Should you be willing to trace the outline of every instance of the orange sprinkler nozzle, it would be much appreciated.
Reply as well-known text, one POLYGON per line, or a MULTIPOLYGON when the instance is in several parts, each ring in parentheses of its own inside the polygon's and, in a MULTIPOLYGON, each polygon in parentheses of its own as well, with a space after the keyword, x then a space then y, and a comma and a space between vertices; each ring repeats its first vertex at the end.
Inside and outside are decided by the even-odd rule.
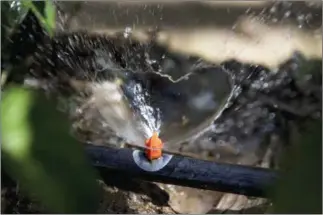
POLYGON ((158 136, 157 132, 154 132, 152 136, 150 138, 146 140, 145 144, 146 148, 145 153, 146 157, 150 160, 152 160, 160 158, 162 155, 163 142, 162 141, 158 136))

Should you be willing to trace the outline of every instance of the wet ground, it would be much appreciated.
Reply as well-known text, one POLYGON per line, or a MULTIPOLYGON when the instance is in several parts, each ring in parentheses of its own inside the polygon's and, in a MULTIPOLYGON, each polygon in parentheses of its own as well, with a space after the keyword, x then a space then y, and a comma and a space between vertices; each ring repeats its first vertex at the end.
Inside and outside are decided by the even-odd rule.
MULTIPOLYGON (((234 83, 234 94, 223 113, 212 124, 206 132, 198 137, 171 146, 172 150, 185 154, 190 154, 202 159, 264 167, 269 168, 279 168, 278 161, 287 144, 291 144, 291 131, 305 120, 321 118, 321 61, 307 61, 303 56, 319 56, 301 48, 300 53, 289 55, 281 65, 272 67, 261 64, 262 60, 257 63, 243 62, 228 58, 215 66, 229 73, 234 83), (300 75, 304 68, 313 68, 314 73, 308 75, 300 75)), ((313 17, 309 24, 303 24, 302 29, 313 32, 321 26, 320 7, 310 5, 302 11, 296 6, 278 3, 276 7, 258 4, 251 6, 227 7, 193 3, 179 14, 178 22, 172 21, 171 14, 173 10, 177 11, 181 6, 158 5, 138 6, 133 6, 134 9, 125 10, 121 5, 105 3, 99 3, 109 8, 109 16, 122 13, 127 13, 117 18, 108 17, 103 20, 99 14, 101 6, 88 6, 92 4, 85 2, 86 6, 82 15, 70 20, 71 26, 64 26, 68 31, 85 30, 90 32, 75 35, 71 34, 61 38, 57 37, 57 41, 72 51, 59 64, 63 70, 70 66, 71 70, 64 71, 78 71, 62 78, 54 74, 48 77, 58 77, 56 82, 50 82, 47 88, 56 90, 62 86, 61 82, 68 78, 78 76, 78 80, 87 81, 86 87, 95 81, 89 68, 96 68, 97 64, 89 64, 94 60, 91 56, 85 60, 79 60, 80 55, 75 54, 75 50, 89 50, 94 47, 110 47, 107 38, 100 38, 95 36, 91 39, 86 36, 92 32, 114 31, 125 28, 128 23, 133 23, 133 19, 137 20, 134 26, 153 27, 160 23, 167 29, 183 27, 188 39, 196 26, 202 27, 219 26, 231 29, 237 18, 247 12, 257 14, 276 23, 289 11, 288 15, 296 27, 299 25, 298 17, 303 14, 305 18, 309 13, 313 17), (201 8, 198 20, 187 22, 185 13, 189 14, 193 13, 190 7, 197 11, 196 7, 201 8), (137 16, 142 10, 147 11, 150 18, 137 16), (99 18, 90 18, 83 13, 93 14, 94 10, 99 18), (225 20, 225 23, 219 24, 219 20, 225 20), (219 17, 211 17, 216 13, 219 17)), ((242 212, 251 213, 254 209, 258 212, 264 212, 269 203, 262 199, 254 199, 236 195, 163 184, 158 184, 118 178, 113 178, 109 181, 101 182, 104 195, 99 213, 209 213, 226 212, 231 213, 242 212)), ((77 137, 84 141, 88 141, 100 145, 121 145, 124 141, 105 128, 99 113, 91 108, 83 107, 79 108, 77 113, 69 100, 67 109, 63 107, 64 111, 71 111, 77 137)), ((126 62, 126 67, 133 69, 147 68, 146 61, 140 61, 147 56, 160 56, 161 49, 156 46, 139 45, 137 49, 123 41, 123 30, 120 39, 112 45, 118 44, 117 52, 124 56, 125 61, 114 61, 113 65, 122 66, 122 62, 126 62)), ((161 66, 163 71, 170 63, 176 71, 185 73, 193 65, 206 66, 213 65, 210 61, 201 60, 168 47, 161 53, 166 53, 169 64, 161 60, 157 63, 161 66)), ((4 208, 6 212, 37 211, 42 209, 30 205, 26 208, 25 198, 15 195, 17 190, 9 187, 1 197, 11 196, 14 200, 4 208)), ((33 65, 34 70, 31 74, 46 77, 52 66, 45 60, 50 59, 43 48, 37 52, 43 55, 37 58, 41 65, 33 65), (41 68, 42 73, 37 72, 37 68, 41 68)), ((76 105, 84 104, 89 97, 77 95, 76 105)), ((68 8, 75 3, 66 3, 64 7, 68 8)), ((214 84, 221 84, 221 81, 214 80, 214 84)), ((184 85, 188 90, 193 85, 184 85)), ((182 38, 185 42, 190 40, 182 38)), ((63 89, 65 95, 67 89, 63 89)), ((202 30, 198 33, 203 35, 202 30)), ((57 52, 61 54, 65 51, 57 52)), ((200 50, 204 47, 195 50, 200 50)))

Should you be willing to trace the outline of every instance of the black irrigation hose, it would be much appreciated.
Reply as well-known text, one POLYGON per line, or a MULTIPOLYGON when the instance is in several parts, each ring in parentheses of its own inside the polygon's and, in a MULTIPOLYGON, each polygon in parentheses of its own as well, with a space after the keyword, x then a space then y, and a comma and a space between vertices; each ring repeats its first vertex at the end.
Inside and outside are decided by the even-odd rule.
POLYGON ((262 168, 228 164, 206 161, 180 156, 174 155, 171 161, 162 169, 156 172, 147 172, 138 167, 133 160, 132 156, 133 150, 125 148, 121 149, 109 148, 91 145, 87 145, 86 150, 94 166, 98 167, 102 167, 108 171, 108 173, 115 172, 120 172, 126 177, 138 178, 145 180, 190 187, 239 194, 256 197, 266 197, 266 193, 277 179, 277 173, 271 170, 262 168))

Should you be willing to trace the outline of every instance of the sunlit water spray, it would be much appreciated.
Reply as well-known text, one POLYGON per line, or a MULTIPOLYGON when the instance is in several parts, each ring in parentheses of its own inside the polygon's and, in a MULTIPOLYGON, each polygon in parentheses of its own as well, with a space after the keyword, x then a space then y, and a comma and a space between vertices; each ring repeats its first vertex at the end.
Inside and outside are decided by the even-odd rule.
POLYGON ((144 91, 140 84, 134 83, 127 84, 123 89, 116 83, 108 81, 104 81, 93 86, 91 102, 100 113, 104 120, 113 131, 120 137, 127 141, 130 145, 134 145, 143 147, 146 139, 152 136, 153 132, 159 133, 161 125, 160 114, 160 110, 150 106, 148 101, 149 95, 148 93, 144 91))
MULTIPOLYGON (((149 95, 148 93, 144 91, 141 85, 133 82, 125 85, 127 86, 122 90, 120 86, 116 83, 108 81, 103 82, 93 86, 93 95, 90 101, 100 113, 108 125, 116 134, 118 136, 126 140, 130 145, 134 145, 142 147, 145 147, 145 143, 146 139, 151 137, 154 131, 158 133, 161 125, 160 115, 160 111, 150 106, 148 101, 149 95)), ((170 162, 172 155, 163 154, 161 157, 155 160, 148 160, 143 151, 135 150, 133 153, 134 162, 142 169, 146 171, 157 171, 163 168, 170 162)))
POLYGON ((144 90, 140 84, 135 84, 133 87, 133 96, 132 100, 133 108, 137 110, 137 114, 142 117, 141 123, 140 121, 145 137, 148 138, 152 136, 154 131, 155 132, 160 133, 161 122, 160 115, 160 109, 156 108, 154 108, 150 105, 148 101, 149 97, 149 93, 145 91, 144 90))

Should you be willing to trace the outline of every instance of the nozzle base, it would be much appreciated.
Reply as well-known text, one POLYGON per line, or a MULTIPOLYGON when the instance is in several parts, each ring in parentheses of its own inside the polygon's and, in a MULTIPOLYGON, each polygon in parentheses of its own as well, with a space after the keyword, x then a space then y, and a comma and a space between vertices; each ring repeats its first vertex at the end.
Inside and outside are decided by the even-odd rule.
POLYGON ((139 150, 135 150, 132 155, 135 163, 142 169, 149 172, 155 172, 160 170, 168 164, 173 156, 174 155, 164 154, 160 157, 160 158, 152 160, 147 159, 147 158, 144 152, 139 150))

